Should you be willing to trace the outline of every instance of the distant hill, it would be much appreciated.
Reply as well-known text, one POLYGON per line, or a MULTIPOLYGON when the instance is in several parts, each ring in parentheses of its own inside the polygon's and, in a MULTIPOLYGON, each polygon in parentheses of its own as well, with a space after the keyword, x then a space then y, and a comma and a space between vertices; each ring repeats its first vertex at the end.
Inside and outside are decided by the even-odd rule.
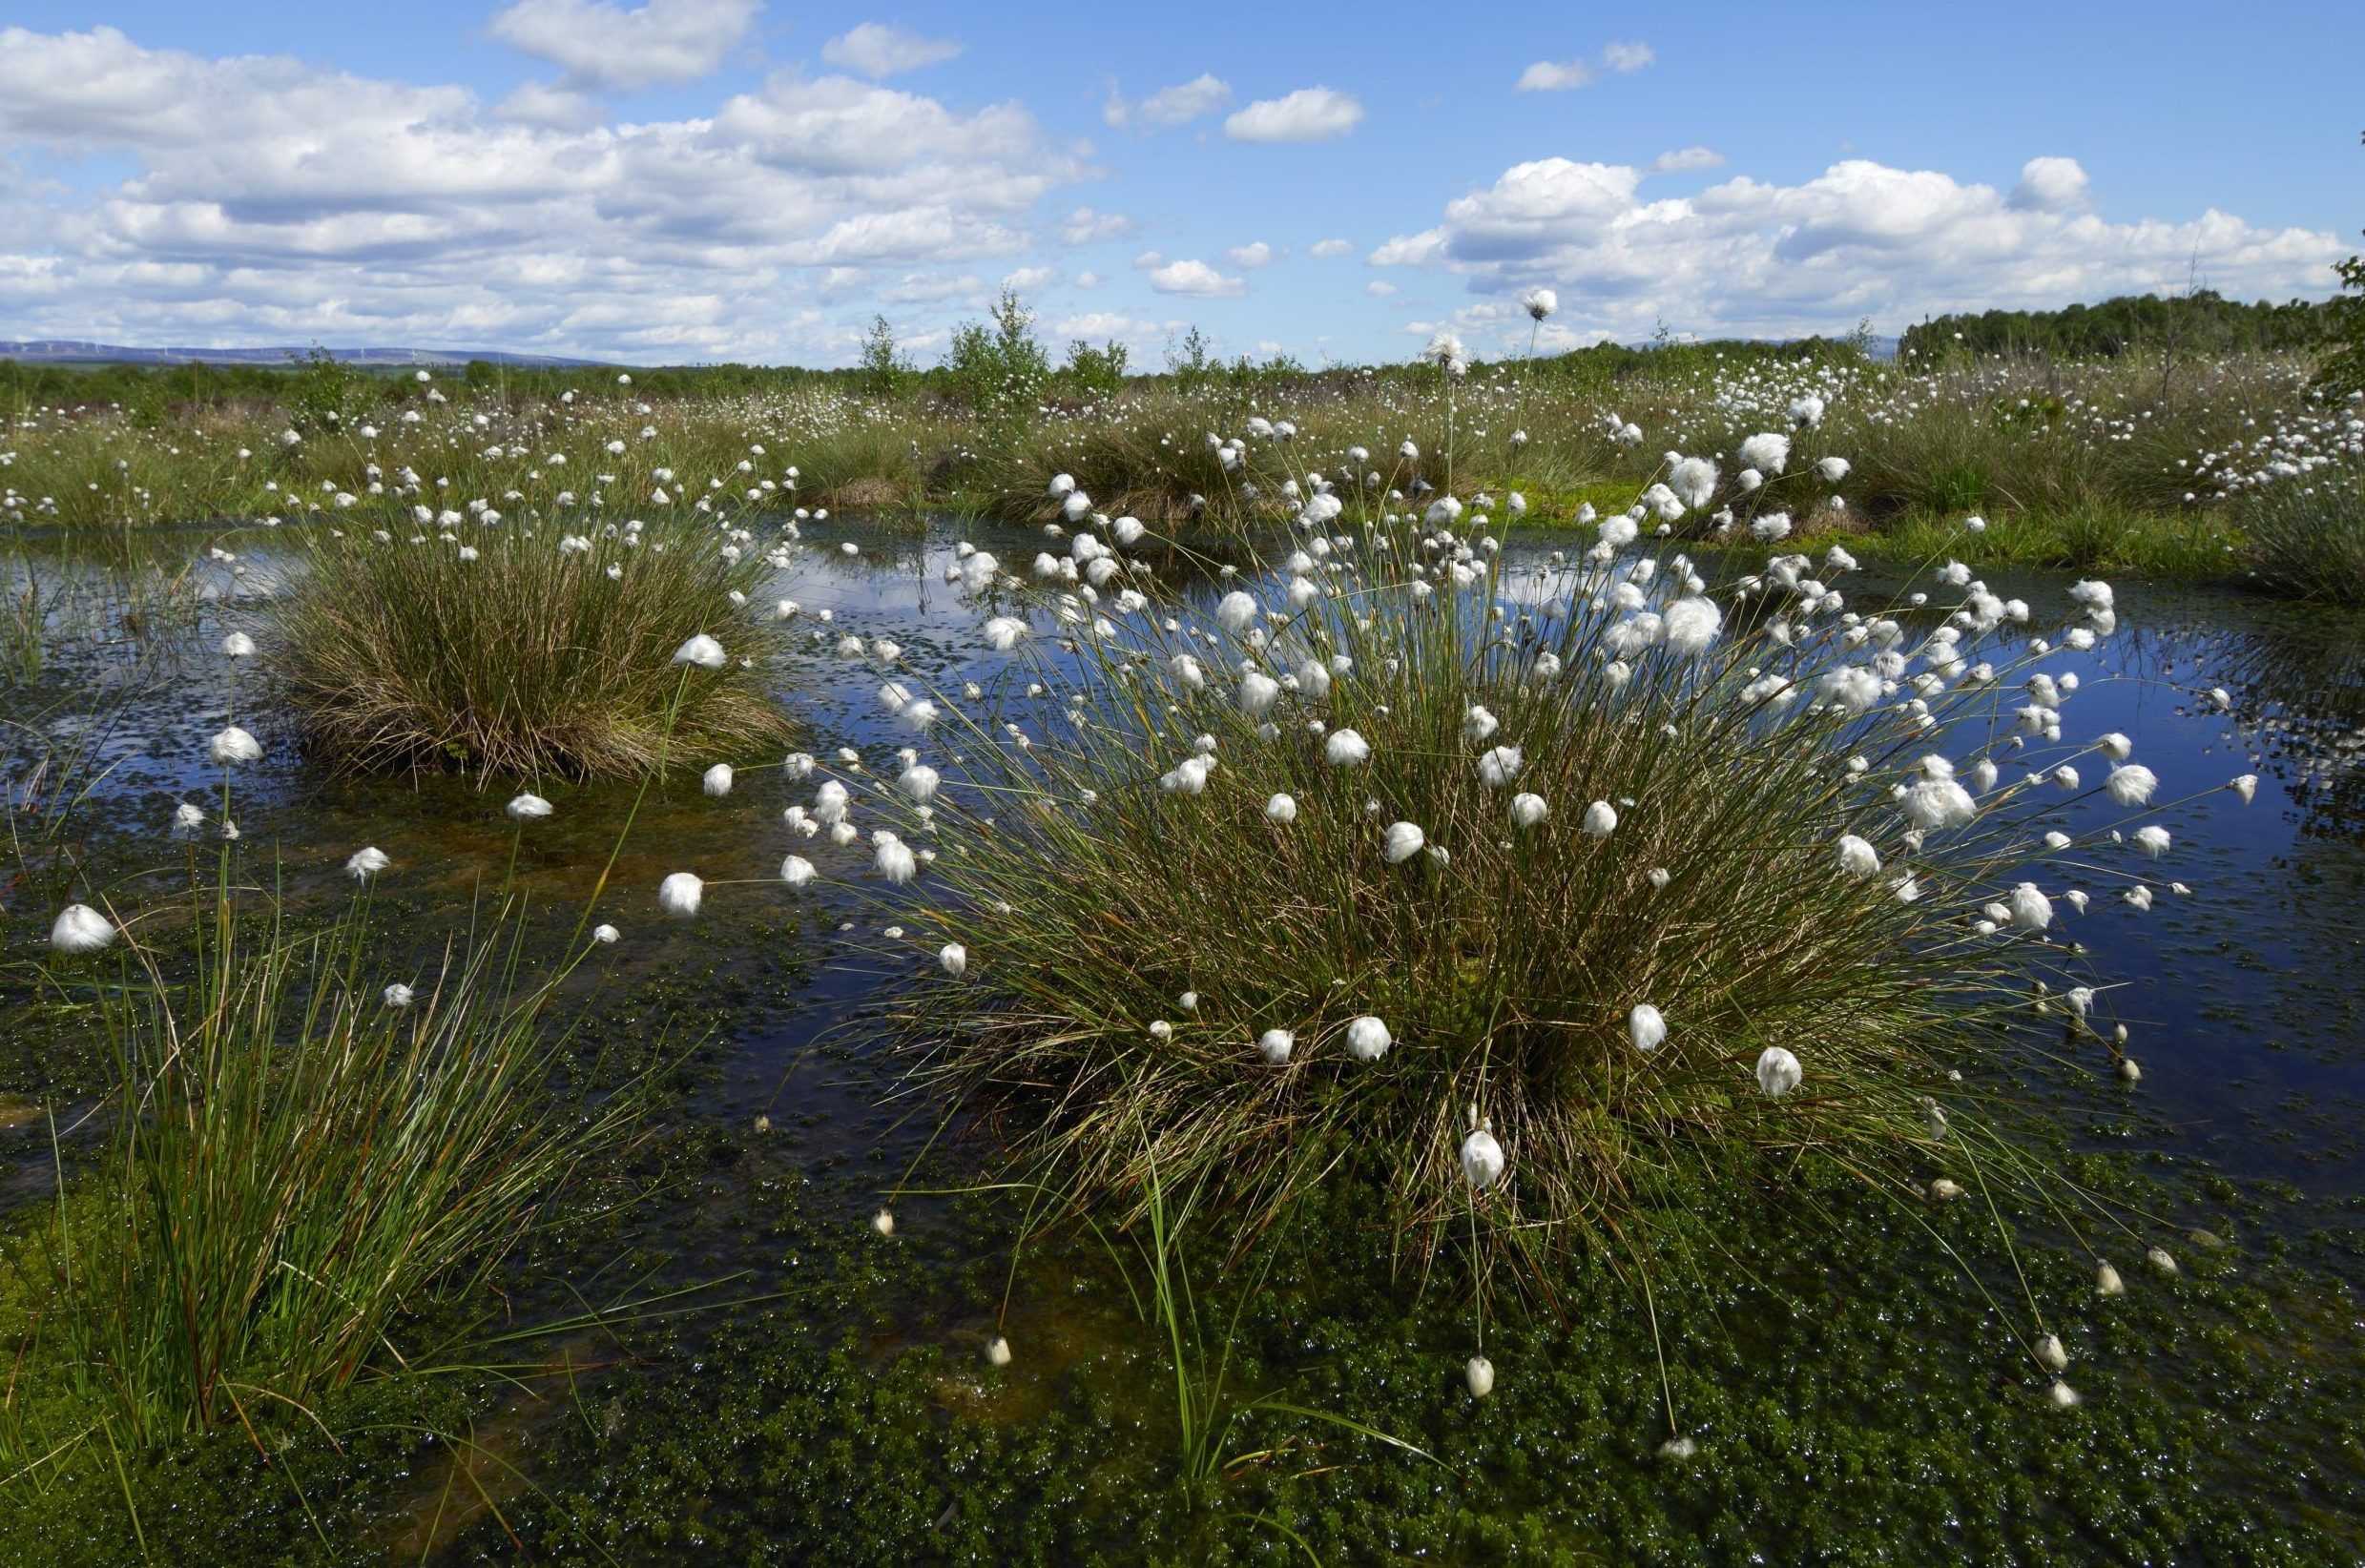
MULTIPOLYGON (((66 340, 0 340, 0 358, 31 363, 221 364, 280 366, 301 359, 311 351, 309 347, 275 346, 231 348, 191 347, 138 347, 66 340)), ((536 367, 591 367, 607 361, 486 350, 448 350, 407 347, 333 347, 325 350, 333 359, 362 367, 459 367, 473 360, 503 365, 536 367)))

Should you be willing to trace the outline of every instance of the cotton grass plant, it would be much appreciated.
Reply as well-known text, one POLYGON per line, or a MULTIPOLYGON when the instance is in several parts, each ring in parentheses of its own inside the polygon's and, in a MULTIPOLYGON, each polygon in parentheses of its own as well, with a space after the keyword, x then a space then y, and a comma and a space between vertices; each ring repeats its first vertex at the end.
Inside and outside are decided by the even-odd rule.
POLYGON ((399 1366, 398 1319, 484 1280, 586 1155, 619 1139, 632 1112, 629 1093, 570 1114, 550 1100, 552 1077, 571 1055, 571 1035, 552 1008, 559 975, 527 979, 515 925, 495 919, 425 976, 394 981, 372 969, 383 943, 361 899, 322 932, 302 937, 222 904, 205 920, 187 974, 135 936, 121 950, 122 983, 100 1012, 123 1067, 100 1167, 60 1200, 52 1251, 62 1307, 55 1329, 74 1377, 99 1396, 100 1422, 137 1448, 220 1423, 275 1423, 348 1385, 374 1358, 399 1366))
MULTIPOLYGON (((926 845, 923 947, 938 959, 905 1007, 921 1078, 996 1121, 1034 1180, 1088 1209, 1134 1218, 1159 1185, 1203 1189, 1233 1216, 1241 1247, 1313 1193, 1361 1181, 1382 1195, 1372 1220, 1407 1268, 1464 1252, 1485 1294, 1505 1284, 1549 1301, 1570 1251, 1632 1245, 1670 1205, 1694 1212, 1802 1160, 1829 1161, 1919 1207, 2002 1182, 2065 1216, 2074 1245, 2126 1250, 2135 1235, 1980 1111, 2033 1065, 2108 1074, 2123 1053, 2064 927, 2153 897, 2138 851, 2118 832, 2060 833, 2061 808, 2091 797, 2147 826, 2153 783, 2116 736, 2064 739, 2061 709, 2076 687, 2041 668, 2059 644, 2085 648, 2116 624, 2108 587, 2090 583, 2051 612, 1999 598, 1954 565, 1896 603, 1851 604, 1844 551, 1711 588, 1699 563, 1636 550, 1637 520, 1610 518, 1592 549, 1505 570, 1497 529, 1457 502, 1356 515, 1312 473, 1293 548, 1229 584, 1213 607, 1154 599, 1123 550, 1146 536, 1130 519, 1096 519, 1035 566, 1048 625, 988 622, 986 641, 1011 657, 993 687, 936 694, 930 716, 957 772, 942 778, 915 751, 902 780, 851 779, 899 820, 875 835, 926 845)), ((994 562, 970 559, 971 587, 995 587, 994 562)))
POLYGON ((2250 555, 2260 579, 2277 589, 2300 597, 2348 604, 2365 603, 2365 460, 2354 459, 2342 464, 2318 470, 2300 482, 2270 486, 2251 497, 2243 513, 2250 555))
MULTIPOLYGON (((187 856, 186 898, 129 906, 80 869, 37 868, 59 904, 33 983, 80 1016, 114 1056, 113 1085, 88 1115, 105 1133, 95 1166, 72 1177, 61 1157, 54 1221, 35 1231, 45 1266, 32 1276, 39 1305, 13 1353, 69 1387, 71 1399, 32 1401, 44 1421, 64 1414, 82 1430, 34 1430, 20 1411, 0 1421, 0 1453, 20 1478, 98 1434, 118 1455, 234 1422, 247 1430, 305 1416, 370 1367, 406 1369, 402 1321, 480 1286, 587 1158, 617 1147, 638 1109, 638 1082, 577 1091, 603 1075, 579 1058, 567 1002, 574 971, 616 936, 577 926, 554 953, 533 941, 508 886, 490 895, 467 932, 433 958, 405 953, 373 915, 374 892, 394 862, 374 845, 358 848, 342 864, 354 893, 321 919, 248 885, 254 868, 233 819, 239 771, 262 759, 262 744, 234 722, 205 743, 222 776, 216 813, 184 800, 162 827, 187 856)), ((221 647, 234 719, 239 670, 256 651, 251 637, 233 631, 221 647)), ((519 821, 550 810, 529 794, 510 803, 519 821)))
POLYGON ((633 774, 661 763, 775 750, 791 728, 753 670, 767 645, 764 624, 745 605, 766 569, 762 556, 711 524, 522 527, 492 519, 405 523, 400 530, 316 535, 305 543, 300 577, 275 609, 274 670, 312 753, 335 769, 349 772, 449 768, 515 776, 633 774), (721 657, 704 667, 675 661, 677 650, 695 637, 712 637, 721 657))

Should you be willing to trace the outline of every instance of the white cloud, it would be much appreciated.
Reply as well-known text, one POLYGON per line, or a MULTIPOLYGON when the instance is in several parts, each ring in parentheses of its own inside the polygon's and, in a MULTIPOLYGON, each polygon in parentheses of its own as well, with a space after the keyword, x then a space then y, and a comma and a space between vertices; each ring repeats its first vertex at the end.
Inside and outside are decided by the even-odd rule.
POLYGON ((1125 128, 1136 124, 1151 128, 1172 128, 1217 111, 1232 99, 1231 86, 1211 73, 1204 73, 1190 81, 1159 89, 1137 103, 1131 102, 1113 92, 1103 105, 1103 120, 1112 128, 1125 128))
POLYGON ((1132 265, 1138 269, 1151 269, 1164 264, 1166 258, 1162 253, 1154 249, 1142 251, 1133 258, 1132 265))
POLYGON ((2083 210, 2090 205, 2090 183, 2087 175, 2076 159, 2058 156, 2039 156, 2023 165, 2020 181, 2008 199, 2008 204, 2018 210, 2056 213, 2083 210))
POLYGON ((2182 285, 2194 262, 2209 285, 2238 297, 2322 296, 2330 286, 2328 264, 2343 251, 2330 231, 2258 228, 2214 209, 2188 221, 2110 222, 2074 208, 2085 195, 2084 175, 2071 160, 2032 160, 2014 197, 1932 171, 1903 171, 1855 158, 1790 187, 1736 176, 1689 198, 1649 201, 1637 195, 1643 169, 1554 158, 1513 165, 1492 184, 1446 203, 1441 225, 1386 240, 1369 255, 1373 265, 1439 267, 1463 277, 1473 293, 1498 303, 1539 282, 1562 289, 1567 332, 1639 337, 1662 320, 1694 331, 1785 335, 1841 327, 1865 315, 1893 325, 1924 313, 1961 308, 2037 307, 2182 285))
POLYGON ((1393 237, 1375 248, 1366 258, 1368 263, 1376 266, 1430 265, 1446 259, 1448 231, 1440 227, 1406 236, 1393 237))
POLYGON ((1723 167, 1729 161, 1724 155, 1702 145, 1663 153, 1644 168, 1645 174, 1657 175, 1700 172, 1723 167))
POLYGON ((1111 312, 1087 312, 1056 318, 1048 323, 1050 336, 1061 340, 1086 339, 1096 342, 1114 340, 1131 346, 1138 346, 1157 340, 1174 325, 1111 312))
POLYGON ((1057 268, 1046 266, 1035 266, 1016 269, 1002 279, 1002 288, 1023 295, 1037 294, 1060 281, 1061 274, 1057 268))
POLYGON ((1588 85, 1593 79, 1591 68, 1582 61, 1554 62, 1537 61, 1526 67, 1515 84, 1515 92, 1545 92, 1572 90, 1588 85))
POLYGON ((1352 254, 1355 248, 1352 242, 1343 238, 1326 238, 1314 244, 1310 249, 1310 255, 1317 258, 1329 259, 1352 254))
POLYGON ((622 125, 567 124, 545 89, 488 109, 467 90, 327 72, 280 55, 221 58, 141 47, 112 29, 55 35, 0 30, 12 85, 0 97, 0 171, 46 156, 85 160, 100 176, 45 193, 37 223, 0 211, 0 318, 22 333, 141 342, 402 341, 651 357, 827 358, 840 352, 835 328, 812 302, 875 271, 1004 265, 1036 246, 1035 215, 1048 196, 1097 172, 1048 139, 1016 102, 965 109, 840 76, 778 75, 693 117, 622 125))
POLYGON ((1126 237, 1133 232, 1133 221, 1125 215, 1100 212, 1089 206, 1079 206, 1068 215, 1060 226, 1061 238, 1070 245, 1082 245, 1126 237))
MULTIPOLYGON (((902 303, 927 303, 949 299, 962 299, 982 296, 985 286, 981 279, 972 274, 909 274, 897 282, 868 285, 880 300, 902 303)), ((856 288, 863 288, 865 276, 858 271, 848 281, 856 288)))
POLYGON ((1276 252, 1269 243, 1259 240, 1246 245, 1230 248, 1225 253, 1228 259, 1237 266, 1251 270, 1267 266, 1276 258, 1276 252))
POLYGON ((1154 267, 1150 273, 1151 287, 1159 293, 1206 298, 1236 297, 1246 292, 1247 285, 1244 279, 1224 276, 1204 261, 1193 259, 1181 259, 1154 267))
MULTIPOLYGON (((1566 61, 1537 61, 1526 67, 1515 84, 1515 92, 1560 92, 1584 88, 1596 79, 1596 67, 1579 58, 1566 61)), ((1625 75, 1640 70, 1653 62, 1655 54, 1647 44, 1613 42, 1605 47, 1598 69, 1625 75)))
POLYGON ((1233 140, 1254 142, 1289 142, 1338 139, 1351 133, 1364 116, 1362 107, 1355 97, 1322 85, 1293 92, 1279 98, 1255 101, 1225 119, 1225 134, 1233 140))
POLYGON ((600 104, 587 93, 569 91, 546 82, 527 81, 511 92, 493 111, 497 117, 559 130, 580 130, 596 123, 605 116, 600 104))
POLYGON ((882 23, 864 22, 845 33, 827 40, 820 52, 824 62, 873 79, 906 72, 948 60, 962 53, 964 46, 955 40, 928 37, 882 23))
POLYGON ((1101 286, 1103 279, 1099 274, 1088 269, 1077 273, 1073 280, 1076 287, 1086 289, 1095 289, 1101 286))
POLYGON ((711 72, 749 34, 760 0, 653 0, 629 10, 611 0, 516 0, 490 18, 489 34, 522 52, 562 67, 561 87, 568 91, 628 91, 692 80, 711 72))
POLYGON ((1385 298, 1394 296, 1400 291, 1398 286, 1384 279, 1374 279, 1365 283, 1366 293, 1376 298, 1385 298))

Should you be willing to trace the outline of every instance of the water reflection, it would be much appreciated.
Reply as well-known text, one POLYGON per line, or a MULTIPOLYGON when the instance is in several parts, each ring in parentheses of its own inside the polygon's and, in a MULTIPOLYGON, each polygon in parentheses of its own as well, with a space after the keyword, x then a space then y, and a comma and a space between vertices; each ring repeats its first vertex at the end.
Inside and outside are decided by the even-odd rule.
MULTIPOLYGON (((2097 1123, 2097 1135, 2205 1158, 2231 1175, 2287 1179, 2318 1199, 2365 1194, 2365 1152, 2355 1130, 2365 1087, 2365 617, 2224 590, 2123 588, 2120 633, 2088 653, 2060 652, 2045 667, 2081 675, 2063 720, 2073 739, 2124 730, 2161 780, 2160 800, 2201 799, 2160 814, 2177 838, 2161 862, 2105 849, 2093 917, 2077 922, 2100 976, 2124 982, 2109 998, 2146 1071, 2138 1089, 2101 1086, 2127 1114, 2097 1123), (2119 877, 2141 876, 2160 897, 2147 915, 2118 902, 2119 877), (2251 771, 2264 779, 2253 806, 2221 786, 2251 771), (2204 696, 2214 686, 2231 694, 2230 714, 2204 696)), ((877 963, 845 945, 869 940, 866 848, 792 836, 779 815, 812 790, 752 759, 730 797, 710 799, 686 774, 651 797, 593 916, 627 932, 619 959, 638 972, 799 969, 821 977, 798 1004, 759 1013, 733 1042, 731 1113, 766 1104, 821 1035, 862 1005, 877 963), (668 921, 655 909, 656 882, 677 869, 717 883, 699 926, 668 921), (791 849, 816 862, 826 883, 819 902, 786 892, 774 871, 791 849)), ((360 843, 379 844, 399 867, 384 885, 421 932, 447 929, 510 863, 536 903, 571 909, 590 894, 634 793, 621 784, 545 785, 559 813, 522 835, 499 812, 507 788, 458 777, 330 783, 308 768, 259 692, 239 707, 271 754, 240 780, 239 823, 252 843, 277 845, 290 888, 339 889, 336 867, 360 843)), ((965 538, 1023 574, 1038 549, 1061 547, 1039 531, 937 520, 924 530, 838 520, 806 526, 807 545, 763 592, 803 607, 767 676, 814 752, 855 747, 876 767, 910 737, 881 705, 882 669, 836 650, 843 635, 893 639, 903 678, 956 692, 968 680, 992 689, 1011 666, 985 650, 978 624, 1005 609, 944 581, 965 538)), ((202 741, 224 718, 218 659, 188 660, 176 679, 125 682, 127 648, 210 649, 243 595, 275 579, 274 539, 249 535, 194 574, 200 611, 184 629, 99 644, 17 689, 9 700, 52 745, 80 734, 106 774, 97 807, 120 836, 111 852, 171 866, 161 831, 178 798, 204 798, 218 786, 202 741)), ((844 1138, 877 1134, 883 1123, 851 1111, 888 1082, 857 1052, 802 1087, 845 1113, 844 1138)), ((1989 576, 1997 590, 2026 597, 2043 617, 2066 608, 2064 576, 1989 576)), ((1506 549, 1506 600, 1516 613, 1550 546, 1506 549)), ((1160 567, 1168 582, 1208 594, 1224 586, 1212 564, 1174 559, 1160 567)), ((0 754, 13 794, 39 751, 18 736, 0 754)), ((2073 831, 2115 819, 2116 808, 2102 800, 2064 806, 2073 831)), ((158 553, 134 563, 81 562, 82 571, 162 571, 158 553)), ((181 555, 203 554, 203 536, 182 533, 181 555)), ((30 927, 12 917, 10 939, 23 948, 30 927)))

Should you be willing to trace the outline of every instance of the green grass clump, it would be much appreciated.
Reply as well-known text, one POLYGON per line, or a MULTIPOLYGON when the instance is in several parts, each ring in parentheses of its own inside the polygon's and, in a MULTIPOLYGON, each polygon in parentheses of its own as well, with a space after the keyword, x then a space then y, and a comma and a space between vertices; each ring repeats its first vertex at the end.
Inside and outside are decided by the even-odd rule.
POLYGON ((2261 490, 2244 509, 2250 558, 2263 583, 2299 596, 2349 604, 2365 603, 2365 464, 2352 461, 2304 480, 2287 480, 2261 490))
POLYGON ((711 530, 602 528, 572 538, 467 523, 470 538, 334 536, 308 539, 301 577, 276 609, 275 668, 311 753, 340 772, 449 769, 521 776, 633 774, 672 760, 768 751, 787 736, 792 726, 745 662, 764 650, 762 626, 730 596, 755 588, 764 569, 760 557, 726 553, 711 530), (684 641, 700 634, 716 638, 728 656, 719 670, 674 662, 684 641))
MULTIPOLYGON (((361 899, 316 936, 250 925, 225 896, 201 922, 191 972, 176 979, 160 954, 129 936, 121 980, 97 1006, 121 1061, 107 1147, 93 1172, 62 1187, 53 1224, 43 1230, 52 1310, 34 1317, 15 1353, 53 1371, 61 1361, 109 1441, 142 1448, 228 1423, 251 1432, 338 1392, 391 1345, 400 1319, 438 1293, 480 1283, 588 1152, 614 1145, 632 1113, 629 1093, 573 1115, 556 1108, 550 1090, 570 1041, 549 1017, 558 976, 526 983, 514 928, 498 921, 411 989, 393 993, 371 968, 372 930, 361 899)), ((23 1460, 61 1434, 10 1430, 4 1446, 23 1460)))
POLYGON ((1953 559, 1977 567, 1998 566, 2058 568, 2082 572, 2200 578, 2225 575, 2240 562, 2240 534, 2228 526, 2222 512, 2191 510, 2152 515, 2088 499, 2057 508, 1998 513, 1977 531, 1966 529, 1964 515, 1914 511, 1884 519, 1872 532, 1853 529, 1814 532, 1786 542, 1810 551, 1836 544, 1862 559, 1920 565, 1953 559))

